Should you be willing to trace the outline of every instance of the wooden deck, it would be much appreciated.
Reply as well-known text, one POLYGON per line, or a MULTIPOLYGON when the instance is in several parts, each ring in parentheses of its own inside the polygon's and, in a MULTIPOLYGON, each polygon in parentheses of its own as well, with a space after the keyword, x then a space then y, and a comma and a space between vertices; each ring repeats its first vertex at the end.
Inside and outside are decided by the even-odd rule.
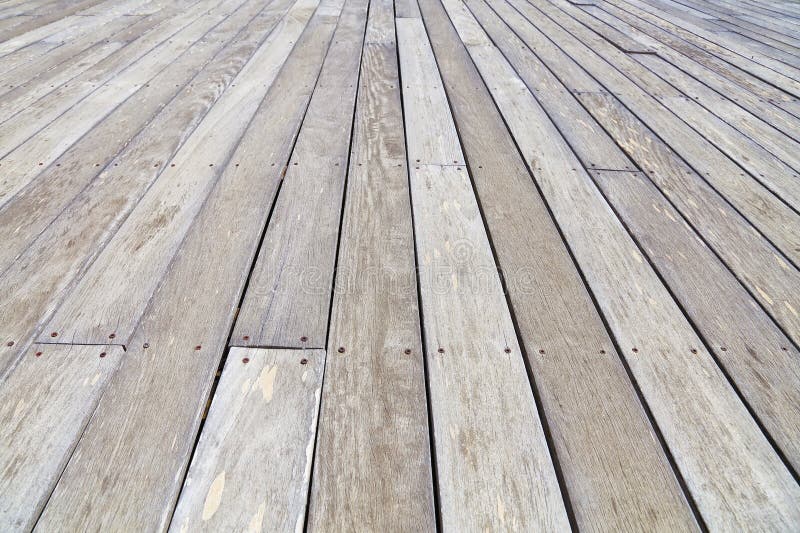
POLYGON ((799 531, 800 516, 800 2, 782 0, 3 0, 0 11, 0 531, 550 531, 799 531))

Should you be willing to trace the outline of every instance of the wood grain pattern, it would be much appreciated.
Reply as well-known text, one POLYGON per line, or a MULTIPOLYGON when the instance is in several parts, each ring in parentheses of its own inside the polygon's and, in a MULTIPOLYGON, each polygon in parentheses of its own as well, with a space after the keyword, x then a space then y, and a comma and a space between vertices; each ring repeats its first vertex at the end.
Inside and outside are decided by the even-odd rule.
POLYGON ((324 350, 296 350, 231 348, 170 526, 171 531, 280 531, 303 530, 325 360, 324 350))
POLYGON ((232 338, 234 345, 324 348, 326 337, 344 188, 368 3, 351 1, 340 18, 336 39, 331 46, 297 139, 269 225, 242 304, 232 338))
POLYGON ((690 222, 772 316, 796 343, 800 337, 800 318, 797 311, 800 307, 800 272, 776 249, 765 240, 716 192, 700 180, 693 179, 694 171, 677 157, 672 150, 638 122, 635 116, 607 94, 586 94, 578 95, 596 117, 648 174, 686 219, 690 222))
POLYGON ((236 164, 232 156, 249 123, 238 115, 252 116, 271 86, 316 7, 316 0, 302 0, 289 9, 281 21, 237 75, 228 91, 222 95, 144 196, 100 256, 91 266, 45 328, 45 339, 52 331, 59 332, 59 339, 79 343, 95 343, 112 335, 122 343, 126 343, 193 221, 226 165, 236 164), (118 265, 118 257, 128 257, 126 264, 118 265))
MULTIPOLYGON (((195 62, 190 58, 173 65, 174 69, 164 76, 159 87, 152 87, 142 93, 143 98, 152 97, 154 107, 158 107, 156 97, 172 82, 183 82, 181 92, 96 176, 96 168, 80 165, 79 152, 52 173, 0 212, 0 232, 8 244, 0 259, 0 265, 7 268, 1 278, 8 289, 7 297, 0 303, 3 337, 15 345, 0 344, 1 374, 11 366, 39 327, 47 321, 68 290, 114 234, 147 189, 162 172, 164 165, 187 139, 210 108, 225 90, 257 44, 242 37, 242 41, 236 46, 228 47, 191 81, 199 87, 191 91, 185 88, 190 72, 184 69, 195 62), (80 191, 72 201, 66 191, 80 191), (172 131, 174 135, 160 135, 165 131, 172 131), (37 268, 39 264, 54 268, 37 268), (36 238, 26 249, 27 242, 36 238), (26 224, 28 216, 34 219, 26 224)), ((105 135, 119 132, 116 122, 86 139, 89 148, 101 149, 105 135)), ((130 101, 131 107, 122 111, 147 113, 147 101, 130 101)), ((267 29, 275 19, 264 17, 251 28, 258 34, 258 28, 267 29)), ((271 14, 277 18, 282 4, 285 11, 288 2, 276 4, 278 11, 271 14)), ((203 57, 203 49, 197 49, 196 56, 203 57)))
POLYGON ((0 388, 0 455, 0 525, 4 531, 30 531, 37 519, 92 414, 109 380, 125 356, 123 348, 115 346, 62 346, 34 345, 26 352, 22 361, 0 388))
POLYGON ((200 213, 129 345, 125 363, 117 372, 53 494, 38 524, 45 529, 164 529, 168 524, 183 480, 200 422, 236 311, 280 178, 280 170, 290 155, 284 142, 296 134, 286 131, 275 121, 277 108, 285 111, 280 119, 297 125, 311 94, 303 86, 317 76, 342 5, 326 1, 316 11, 298 45, 298 53, 290 57, 236 152, 243 165, 228 167, 200 213), (273 175, 263 177, 273 149, 284 159, 273 175), (289 110, 286 97, 292 90, 304 95, 289 110), (154 456, 152 450, 166 442, 174 444, 154 456), (215 291, 194 291, 195 286, 215 287, 215 291), (274 146, 268 139, 272 134, 279 140, 274 146))
MULTIPOLYGON (((677 305, 653 271, 574 155, 533 97, 497 50, 490 57, 491 47, 480 47, 481 55, 470 52, 527 161, 536 162, 535 177, 584 274, 676 462, 708 527, 735 527, 755 520, 782 528, 796 527, 800 519, 795 503, 800 500, 800 488, 756 424, 677 305), (582 213, 580 220, 572 215, 576 209, 582 213)), ((457 0, 447 0, 446 7, 457 6, 457 0)))
POLYGON ((420 333, 413 241, 392 1, 382 0, 371 2, 363 55, 331 320, 326 370, 309 513, 309 530, 433 531, 435 527, 431 450, 429 441, 423 354, 420 333))
POLYGON ((469 177, 464 166, 435 164, 439 161, 463 161, 457 136, 449 134, 443 138, 434 137, 439 131, 456 133, 447 107, 432 108, 430 101, 447 101, 423 24, 419 19, 396 19, 397 26, 410 171, 411 192, 423 314, 438 480, 441 521, 445 529, 466 530, 476 528, 561 529, 570 527, 513 326, 469 177), (441 125, 435 129, 424 126, 431 122, 441 125), (418 91, 420 87, 428 87, 423 98, 418 91))
POLYGON ((589 530, 618 530, 645 525, 651 529, 691 530, 698 528, 682 492, 601 319, 515 146, 478 73, 438 1, 423 1, 421 7, 447 91, 481 205, 503 275, 525 351, 540 396, 578 528, 589 530))

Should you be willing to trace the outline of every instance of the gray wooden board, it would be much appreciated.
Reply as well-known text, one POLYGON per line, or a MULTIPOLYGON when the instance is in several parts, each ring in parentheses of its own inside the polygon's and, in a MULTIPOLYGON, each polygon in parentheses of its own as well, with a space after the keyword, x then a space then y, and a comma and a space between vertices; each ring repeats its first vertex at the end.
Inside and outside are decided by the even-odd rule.
POLYGON ((8 40, 32 31, 49 23, 58 20, 63 17, 95 5, 103 0, 84 0, 73 3, 67 10, 58 10, 38 16, 32 17, 31 19, 8 30, 0 33, 0 41, 8 40))
POLYGON ((428 0, 420 4, 446 87, 466 155, 530 365, 532 369, 578 528, 620 530, 630 527, 679 530, 698 528, 685 498, 598 313, 497 110, 438 1, 428 0))
POLYGON ((642 247, 726 370, 766 429, 795 469, 800 470, 800 405, 800 360, 796 348, 748 293, 647 178, 643 173, 593 171, 593 176, 606 197, 642 247))
POLYGON ((267 174, 272 147, 265 138, 275 134, 281 143, 290 135, 276 119, 297 124, 310 94, 287 110, 287 94, 304 93, 303 85, 316 77, 336 23, 340 6, 324 2, 317 10, 292 57, 273 86, 272 95, 259 110, 236 154, 242 165, 228 167, 198 217, 128 347, 128 357, 117 372, 76 449, 38 524, 42 530, 87 529, 136 530, 163 529, 168 525, 190 457, 203 412, 247 276, 278 187, 281 166, 267 174), (215 287, 213 291, 197 291, 194 287, 215 287), (281 108, 292 113, 275 114, 281 108), (158 446, 161 453, 151 453, 158 446))
MULTIPOLYGON (((2 337, 4 341, 0 345, 0 376, 13 364, 31 338, 50 316, 80 272, 84 271, 119 227, 153 181, 160 175, 164 165, 186 140, 207 112, 225 90, 257 44, 242 37, 242 41, 226 49, 192 80, 199 89, 185 89, 104 168, 82 164, 79 152, 43 180, 0 213, 0 228, 8 248, 0 260, 4 270, 0 278, 9 291, 0 305, 2 337), (15 342, 14 346, 6 346, 7 341, 15 342)), ((176 63, 158 84, 143 91, 144 101, 131 100, 129 113, 146 115, 150 98, 158 106, 160 97, 177 82, 182 86, 192 78, 186 69, 195 63, 191 55, 176 63)), ((124 127, 124 121, 110 123, 110 130, 100 127, 96 134, 90 133, 85 148, 100 150, 107 135, 119 134, 118 126, 124 127)), ((276 20, 267 17, 256 22, 254 30, 265 24, 267 30, 276 20)), ((277 18, 289 2, 279 2, 273 16, 277 18)), ((204 57, 203 46, 195 49, 194 57, 204 57)), ((52 342, 51 331, 44 338, 52 342)))
MULTIPOLYGON (((580 103, 536 55, 527 47, 522 39, 512 32, 498 14, 520 23, 514 26, 520 31, 520 35, 527 36, 531 28, 524 23, 524 19, 507 4, 493 3, 496 14, 484 0, 467 0, 466 4, 494 44, 500 49, 519 75, 537 98, 561 132, 571 143, 576 153, 586 166, 593 168, 624 170, 635 170, 635 166, 620 150, 613 140, 587 112, 580 103)), ((491 44, 484 37, 481 41, 481 45, 491 44)), ((544 57, 548 52, 542 52, 544 57)))
MULTIPOLYGON (((711 529, 722 527, 738 528, 757 523, 792 529, 800 524, 800 487, 756 424, 681 311, 593 183, 568 146, 531 95, 499 53, 489 54, 490 47, 480 47, 483 56, 470 52, 527 161, 536 161, 540 168, 534 174, 617 341, 705 521, 711 529), (574 217, 576 210, 583 216, 574 217)), ((449 13, 461 5, 457 0, 445 1, 449 13)))
MULTIPOLYGON (((124 46, 128 42, 153 27, 172 13, 171 9, 165 9, 155 14, 130 20, 133 17, 123 16, 110 23, 103 25, 102 29, 71 40, 32 64, 19 66, 7 75, 13 76, 13 83, 0 87, 0 120, 5 120, 10 113, 17 112, 37 99, 65 83, 93 65, 124 46)), ((191 2, 186 2, 184 8, 188 8, 191 2)))
POLYGON ((132 333, 152 295, 168 268, 171 260, 226 165, 235 163, 232 156, 253 115, 267 93, 305 27, 317 4, 315 0, 301 0, 290 9, 233 80, 230 87, 217 101, 141 200, 47 325, 42 340, 47 340, 50 332, 58 332, 60 342, 95 343, 112 335, 124 344, 132 333), (129 258, 124 264, 119 264, 119 257, 129 258))
POLYGON ((363 55, 332 312, 325 385, 323 392, 309 515, 309 530, 434 531, 435 527, 432 470, 414 258, 414 250, 392 6, 392 0, 372 0, 363 55))
POLYGON ((578 95, 586 106, 614 137, 623 149, 638 162, 678 210, 697 230, 728 266, 795 342, 800 342, 800 272, 793 266, 715 191, 701 180, 695 179, 695 172, 677 157, 674 151, 637 120, 638 119, 610 95, 585 93, 578 95))
MULTIPOLYGON (((667 44, 672 35, 609 4, 604 4, 605 11, 598 8, 584 8, 587 12, 609 24, 614 26, 657 50, 658 56, 695 78, 700 80, 718 94, 717 99, 729 98, 786 135, 796 140, 800 139, 800 120, 795 116, 763 99, 731 77, 726 77, 721 74, 727 64, 721 61, 714 62, 714 57, 697 55, 693 59, 689 50, 687 55, 667 44), (665 41, 657 40, 643 31, 648 30, 655 36, 665 41)), ((687 96, 700 100, 700 96, 691 91, 683 90, 687 96)), ((713 107, 715 102, 703 98, 704 105, 713 107)), ((640 61, 648 58, 634 57, 640 61)))
MULTIPOLYGON (((532 0, 542 11, 520 0, 509 0, 512 4, 522 9, 531 20, 536 20, 536 25, 554 41, 550 46, 559 45, 574 59, 579 59, 582 67, 603 83, 595 82, 598 90, 604 86, 609 92, 613 93, 645 123, 650 127, 733 205, 783 253, 798 264, 800 258, 800 233, 800 216, 762 185, 741 171, 740 167, 701 135, 687 125, 656 99, 604 60, 566 29, 582 32, 577 22, 552 6, 539 0, 532 0), (564 28, 541 14, 551 14, 564 28)), ((572 91, 583 90, 570 81, 571 70, 553 62, 550 66, 572 91)), ((672 94, 661 94, 662 98, 676 96, 672 94)))
POLYGON ((659 33, 659 39, 667 38, 671 46, 690 57, 727 77, 731 77, 735 82, 751 88, 756 93, 772 101, 796 115, 800 109, 800 100, 794 95, 785 91, 778 85, 772 84, 772 80, 760 76, 747 69, 747 64, 737 60, 729 61, 727 54, 719 55, 715 53, 717 48, 711 45, 704 46, 682 33, 678 32, 676 26, 655 16, 650 13, 622 0, 609 0, 600 6, 605 9, 611 6, 619 8, 628 15, 634 15, 638 18, 649 23, 649 28, 655 28, 659 33))
MULTIPOLYGON (((667 63, 656 57, 655 69, 648 69, 643 65, 579 26, 573 26, 573 35, 606 61, 624 74, 644 91, 654 95, 668 109, 748 172, 754 178, 795 209, 800 208, 800 193, 795 186, 800 176, 797 171, 768 151, 768 146, 786 144, 787 152, 791 153, 790 141, 776 131, 771 139, 752 138, 737 129, 738 125, 746 122, 746 114, 731 102, 726 106, 724 102, 719 102, 711 109, 704 107, 692 98, 688 98, 675 90, 681 88, 664 80, 659 67, 667 63)), ((582 20, 590 17, 578 8, 565 7, 566 14, 582 20)), ((679 123, 669 120, 663 129, 675 129, 679 123)), ((760 133, 769 135, 768 128, 761 128, 760 133)), ((788 156, 798 167, 796 156, 788 156)), ((673 144, 677 144, 675 137, 671 137, 673 144)))
POLYGON ((5 154, 1 160, 4 171, 0 185, 4 188, 0 192, 0 205, 7 203, 15 193, 32 181, 71 146, 128 98, 146 85, 149 81, 226 17, 226 15, 214 15, 200 18, 176 34, 174 38, 158 46, 129 66, 111 80, 95 90, 90 88, 90 93, 75 106, 64 108, 65 99, 52 107, 38 103, 13 117, 2 126, 8 130, 7 144, 0 148, 5 154))
POLYGON ((232 348, 229 353, 185 481, 170 528, 174 532, 213 531, 282 531, 303 530, 325 360, 324 350, 296 350, 232 348))
POLYGON ((75 197, 84 193, 87 185, 96 181, 111 180, 114 186, 123 189, 124 174, 134 174, 138 170, 150 176, 170 158, 174 150, 169 150, 167 158, 154 146, 134 164, 130 154, 138 149, 141 153, 143 143, 181 144, 206 112, 277 21, 280 14, 276 13, 271 17, 260 17, 249 24, 244 23, 261 8, 249 0, 243 8, 211 32, 205 42, 192 47, 191 52, 178 57, 169 68, 161 72, 151 83, 124 103, 110 116, 97 125, 42 173, 41 177, 17 194, 12 201, 0 208, 0 238, 5 244, 0 253, 0 272, 5 271, 9 266, 54 219, 64 215, 65 206, 75 207, 75 197), (167 131, 170 135, 162 135, 155 133, 167 131), (234 38, 238 39, 236 43, 228 42, 234 38))
POLYGON ((396 20, 398 37, 412 200, 425 340, 442 528, 462 531, 478 528, 563 529, 570 527, 516 335, 468 174, 465 167, 437 162, 464 161, 434 58, 421 19, 410 18, 396 20), (445 103, 439 108, 433 102, 445 103))
POLYGON ((331 46, 297 139, 282 186, 242 303, 231 342, 235 345, 253 346, 325 348, 338 235, 347 164, 368 2, 351 0, 340 19, 337 38, 331 46))
POLYGON ((34 345, 26 352, 22 361, 0 388, 0 478, 0 528, 4 531, 30 531, 35 523, 84 428, 91 416, 106 384, 125 356, 123 349, 117 346, 50 346, 34 345))

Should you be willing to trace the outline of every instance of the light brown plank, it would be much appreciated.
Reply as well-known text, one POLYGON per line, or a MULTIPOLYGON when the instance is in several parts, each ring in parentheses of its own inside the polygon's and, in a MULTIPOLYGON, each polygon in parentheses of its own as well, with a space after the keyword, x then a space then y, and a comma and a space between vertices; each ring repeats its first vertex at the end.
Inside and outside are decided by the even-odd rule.
POLYGON ((293 350, 232 348, 229 353, 183 487, 170 527, 170 531, 301 531, 304 524, 325 358, 324 350, 293 350))
POLYGON ((433 423, 441 522, 444 529, 467 530, 476 528, 567 529, 569 525, 558 484, 517 339, 468 174, 463 166, 440 163, 464 160, 449 110, 442 84, 423 24, 419 19, 396 19, 401 71, 415 233, 433 423))

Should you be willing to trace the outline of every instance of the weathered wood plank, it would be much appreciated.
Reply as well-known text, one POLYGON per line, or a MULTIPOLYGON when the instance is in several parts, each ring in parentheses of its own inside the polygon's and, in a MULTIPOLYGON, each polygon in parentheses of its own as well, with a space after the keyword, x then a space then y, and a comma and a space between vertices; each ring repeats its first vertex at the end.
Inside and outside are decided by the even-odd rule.
MULTIPOLYGON (((8 289, 5 299, 0 302, 2 335, 5 339, 16 343, 12 348, 0 343, 1 374, 11 365, 30 339, 49 318, 68 290, 112 236, 173 155, 191 134, 211 107, 228 87, 245 62, 291 3, 287 0, 261 12, 265 16, 253 21, 250 36, 238 34, 238 43, 227 47, 193 78, 189 66, 206 54, 205 46, 196 45, 194 52, 175 63, 148 88, 120 109, 127 120, 110 121, 107 127, 99 126, 80 143, 87 150, 101 150, 106 136, 119 135, 125 131, 125 124, 145 120, 161 103, 160 97, 177 84, 180 92, 105 168, 83 165, 80 151, 71 154, 55 172, 50 172, 0 212, 0 233, 6 245, 0 256, 0 266, 4 273, 0 279, 8 289), (185 84, 191 80, 196 89, 187 90, 185 84)), ((217 47, 223 44, 211 39, 208 46, 217 47)), ((209 36, 222 38, 222 34, 214 32, 209 36)))
MULTIPOLYGON (((607 3, 603 5, 603 9, 587 7, 585 11, 655 49, 661 57, 711 88, 718 94, 715 99, 701 99, 697 93, 684 91, 688 96, 699 100, 708 107, 714 107, 716 101, 727 97, 733 100, 788 136, 796 140, 800 137, 800 121, 797 117, 759 97, 762 93, 742 79, 738 79, 732 66, 698 50, 693 55, 691 45, 680 40, 674 40, 670 34, 607 3), (721 72, 728 73, 727 78, 721 72)), ((643 59, 635 56, 637 60, 643 59)), ((753 78, 756 82, 761 81, 753 78)))
POLYGON ((398 36, 410 174, 411 192, 419 270, 435 446, 441 522, 445 529, 468 530, 476 528, 565 529, 570 527, 516 335, 467 171, 463 166, 443 163, 464 160, 435 61, 421 19, 396 19, 398 36), (446 104, 435 108, 433 102, 446 104))
MULTIPOLYGON (((72 105, 69 98, 61 98, 61 91, 51 94, 59 103, 51 106, 51 97, 46 97, 4 123, 4 143, 0 148, 4 172, 0 184, 0 207, 8 202, 19 190, 32 181, 71 146, 129 97, 135 93, 227 16, 222 14, 198 17, 195 21, 174 34, 173 38, 162 43, 140 57, 112 79, 96 89, 84 83, 71 84, 69 93, 76 93, 81 96, 79 105, 72 105)), ((104 61, 94 67, 93 72, 104 65, 104 61)), ((119 59, 121 54, 115 54, 109 58, 119 59)), ((162 35, 164 40, 170 35, 162 35)))
MULTIPOLYGON (((800 499, 800 488, 737 396, 696 333, 604 199, 563 138, 499 52, 484 46, 481 54, 471 54, 527 161, 537 162, 536 179, 553 212, 643 394, 704 519, 710 528, 739 528, 755 522, 790 529, 800 524, 800 513, 796 504, 800 499)), ((451 13, 463 6, 456 0, 446 0, 445 5, 451 13)))
POLYGON ((341 16, 336 41, 332 44, 298 136, 288 168, 239 312, 231 343, 242 346, 297 347, 325 348, 342 203, 367 12, 368 2, 353 3, 341 16))
POLYGON ((232 348, 229 353, 183 487, 170 527, 171 531, 280 531, 303 530, 325 359, 325 350, 295 350, 232 348))
POLYGON ((687 313, 742 393, 745 399, 796 470, 800 470, 800 388, 800 359, 794 346, 725 266, 686 223, 679 213, 642 173, 592 171, 592 175, 615 210, 638 241, 687 313))
POLYGON ((673 150, 665 144, 650 130, 643 126, 633 114, 607 93, 582 93, 579 97, 627 153, 636 160, 680 212, 696 229, 763 306, 795 342, 800 341, 800 272, 773 246, 754 230, 752 226, 715 191, 704 182, 698 179, 693 169, 680 160, 673 150))
POLYGON ((697 526, 682 491, 598 313, 526 167, 489 94, 438 0, 422 1, 422 11, 452 107, 453 113, 497 257, 540 397, 578 529, 619 531, 633 526, 649 529, 691 530, 697 526))
POLYGON ((319 0, 302 0, 293 6, 234 79, 229 90, 222 95, 185 143, 170 161, 155 183, 142 198, 125 222, 46 326, 42 339, 52 341, 50 332, 57 332, 60 342, 96 343, 98 339, 115 338, 124 345, 128 340, 193 221, 226 166, 238 163, 232 156, 253 115, 256 111, 307 24, 319 0), (129 258, 124 264, 119 264, 119 257, 129 258))
MULTIPOLYGON (((536 26, 554 42, 543 46, 560 46, 568 55, 566 60, 576 65, 576 60, 580 60, 580 67, 600 80, 591 91, 607 91, 612 93, 667 143, 709 183, 731 203, 783 253, 796 264, 800 263, 800 215, 759 183, 741 171, 740 167, 701 135, 690 127, 646 91, 634 83, 567 30, 582 34, 589 31, 548 3, 538 0, 529 3, 518 0, 508 1, 522 11, 530 21, 536 20, 536 26)), ((584 91, 580 87, 586 86, 584 77, 578 80, 579 84, 572 81, 572 69, 557 63, 547 63, 572 91, 584 91)))
POLYGON ((290 155, 284 143, 296 136, 285 124, 296 127, 305 109, 313 85, 334 30, 341 5, 325 2, 317 10, 308 27, 239 146, 236 156, 242 165, 228 167, 198 217, 128 347, 128 355, 112 381, 38 523, 43 529, 90 529, 135 530, 164 529, 168 524, 184 478, 205 405, 225 346, 246 279, 279 184, 281 169, 290 155), (268 174, 263 171, 280 156, 280 165, 268 174), (195 287, 214 287, 214 291, 198 291, 195 287), (295 102, 286 98, 297 94, 304 95, 295 102), (158 446, 161 453, 151 453, 158 446))
POLYGON ((34 345, 26 352, 22 361, 0 388, 0 474, 0 527, 4 531, 30 531, 37 519, 93 412, 108 381, 125 356, 123 349, 117 346, 52 346, 34 345))
POLYGON ((434 531, 435 525, 431 457, 414 259, 414 250, 394 26, 392 0, 374 0, 371 4, 364 47, 333 304, 327 364, 309 512, 309 530, 434 531))

